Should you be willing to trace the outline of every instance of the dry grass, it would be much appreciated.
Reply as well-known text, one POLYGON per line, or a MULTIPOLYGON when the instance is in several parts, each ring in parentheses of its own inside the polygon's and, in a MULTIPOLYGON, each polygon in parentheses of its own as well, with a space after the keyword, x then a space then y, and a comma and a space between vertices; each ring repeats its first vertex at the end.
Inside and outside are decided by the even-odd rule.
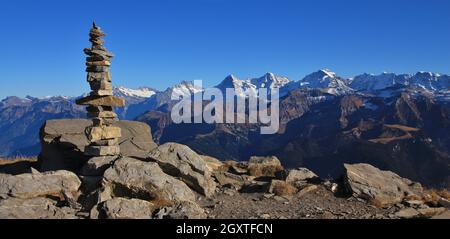
POLYGON ((381 201, 375 198, 373 198, 369 200, 369 204, 377 208, 384 208, 385 206, 381 201))
POLYGON ((290 184, 286 182, 282 181, 273 181, 272 184, 272 193, 273 193, 278 196, 288 196, 292 195, 296 192, 296 188, 294 187, 290 184))
POLYGON ((446 189, 439 189, 441 190, 435 189, 427 189, 429 190, 425 190, 422 200, 426 202, 427 203, 434 205, 438 205, 438 202, 440 198, 444 198, 448 200, 450 200, 450 191, 446 189))
POLYGON ((283 170, 283 167, 280 165, 251 165, 248 167, 249 173, 251 176, 260 177, 275 177, 277 173, 283 170))
POLYGON ((31 162, 37 162, 37 157, 25 157, 17 156, 17 157, 5 159, 6 158, 0 158, 0 166, 2 165, 6 165, 15 163, 24 161, 31 162))

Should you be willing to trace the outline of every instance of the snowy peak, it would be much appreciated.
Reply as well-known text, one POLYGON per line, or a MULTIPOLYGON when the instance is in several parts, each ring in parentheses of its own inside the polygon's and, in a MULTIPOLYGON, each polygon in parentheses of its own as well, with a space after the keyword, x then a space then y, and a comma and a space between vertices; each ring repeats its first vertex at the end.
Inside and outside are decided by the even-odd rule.
POLYGON ((372 92, 385 89, 392 87, 396 85, 400 85, 406 87, 416 87, 424 89, 430 91, 444 91, 450 89, 450 76, 429 72, 422 72, 415 73, 415 75, 403 74, 399 75, 392 73, 384 73, 379 75, 365 74, 360 75, 350 80, 350 87, 356 90, 366 92, 372 92))
POLYGON ((308 75, 300 81, 300 87, 325 89, 328 93, 336 95, 340 95, 349 93, 353 91, 347 84, 345 80, 341 78, 335 73, 327 69, 323 69, 308 75))
POLYGON ((192 81, 183 81, 167 89, 166 89, 165 93, 169 95, 173 95, 174 94, 180 96, 189 96, 197 93, 203 91, 203 89, 199 86, 195 85, 192 81))
POLYGON ((424 71, 416 73, 414 76, 412 76, 409 82, 409 85, 416 86, 429 90, 435 91, 436 90, 448 90, 450 87, 450 76, 448 75, 442 75, 434 73, 428 72, 422 72, 424 71))
POLYGON ((276 75, 272 73, 267 73, 261 77, 257 78, 250 78, 246 80, 242 80, 232 75, 227 76, 220 84, 215 86, 224 92, 225 92, 227 88, 233 88, 237 96, 244 97, 249 94, 256 95, 257 90, 261 88, 269 89, 269 94, 271 89, 278 88, 280 89, 292 82, 288 78, 276 75))
POLYGON ((252 79, 251 78, 250 83, 256 86, 256 88, 267 88, 271 89, 276 88, 280 88, 290 83, 290 81, 287 77, 277 76, 275 74, 268 72, 270 73, 267 73, 263 76, 259 78, 252 79))
POLYGON ((383 73, 379 75, 369 74, 365 73, 357 76, 350 80, 350 87, 356 90, 361 91, 374 91, 383 89, 391 87, 398 84, 405 85, 410 77, 409 75, 397 75, 393 73, 383 73))
POLYGON ((151 88, 147 87, 141 87, 136 89, 132 89, 120 86, 114 88, 114 95, 118 96, 127 97, 147 98, 148 98, 155 94, 157 91, 151 88))

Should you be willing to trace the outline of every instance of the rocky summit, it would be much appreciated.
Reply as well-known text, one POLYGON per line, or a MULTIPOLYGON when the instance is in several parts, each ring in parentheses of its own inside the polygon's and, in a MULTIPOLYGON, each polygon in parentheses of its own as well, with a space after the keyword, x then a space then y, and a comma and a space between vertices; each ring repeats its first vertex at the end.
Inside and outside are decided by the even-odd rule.
MULTIPOLYGON (((329 159, 314 153, 319 144, 309 144, 290 134, 294 129, 307 126, 310 133, 307 137, 325 138, 321 132, 313 132, 314 128, 339 131, 346 129, 338 140, 341 145, 345 138, 366 137, 373 144, 386 144, 401 139, 422 139, 418 129, 401 125, 371 123, 349 115, 366 105, 373 108, 375 103, 354 95, 333 99, 340 110, 334 113, 325 119, 309 116, 305 111, 330 96, 317 92, 312 94, 303 105, 298 105, 295 112, 285 112, 285 118, 294 121, 284 126, 285 136, 257 140, 258 147, 273 153, 251 155, 251 150, 236 150, 236 144, 227 144, 227 136, 218 132, 200 137, 192 137, 191 147, 184 144, 159 140, 159 146, 153 140, 151 127, 143 122, 119 120, 113 108, 125 106, 125 100, 114 95, 109 67, 113 56, 103 45, 105 33, 94 23, 89 33, 91 48, 85 48, 87 80, 91 89, 90 94, 75 101, 78 105, 85 106, 88 119, 72 119, 46 120, 39 132, 41 149, 38 160, 19 160, 0 163, 0 218, 65 219, 223 219, 233 218, 264 219, 311 218, 331 219, 364 218, 369 219, 450 218, 450 193, 445 190, 431 190, 419 183, 405 178, 389 170, 383 170, 366 163, 341 163, 342 174, 335 178, 323 177, 313 168, 298 167, 286 168, 273 148, 280 143, 292 142, 305 146, 305 151, 295 151, 288 147, 290 157, 298 158, 309 151, 317 161, 329 159), (201 143, 212 144, 207 137, 215 137, 218 144, 227 146, 232 151, 249 154, 245 161, 223 160, 200 154, 201 143), (312 123, 329 124, 332 117, 337 118, 332 127, 315 127, 312 123), (307 114, 299 123, 295 114, 307 114)), ((341 87, 339 91, 328 91, 339 94, 350 91, 343 80, 329 72, 323 71, 311 76, 307 80, 321 79, 318 85, 329 87, 341 87)), ((269 85, 280 86, 289 85, 288 80, 268 74, 262 79, 246 81, 246 85, 269 85)), ((395 115, 406 121, 419 117, 414 112, 397 110, 395 115)), ((404 95, 393 104, 398 109, 413 105, 408 96, 404 95)), ((293 92, 281 103, 290 105, 298 99, 293 92)), ((321 145, 334 151, 333 140, 325 140, 321 145)), ((233 76, 227 84, 243 85, 233 76)), ((234 129, 223 126, 222 131, 235 133, 234 129)), ((186 131, 175 129, 178 134, 186 135, 186 131)), ((311 82, 303 81, 304 85, 313 86, 311 82)), ((240 140, 241 144, 245 144, 246 140, 240 140)), ((355 86, 360 79, 355 79, 355 86)), ((381 149, 378 154, 385 152, 381 149)))

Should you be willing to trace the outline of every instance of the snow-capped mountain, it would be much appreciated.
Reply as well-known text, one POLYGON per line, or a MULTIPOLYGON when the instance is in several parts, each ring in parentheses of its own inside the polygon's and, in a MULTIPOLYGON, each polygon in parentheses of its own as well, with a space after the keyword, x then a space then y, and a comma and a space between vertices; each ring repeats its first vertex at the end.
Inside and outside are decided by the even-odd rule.
POLYGON ((427 72, 423 72, 423 71, 417 73, 409 79, 409 85, 411 85, 421 87, 425 89, 433 91, 438 90, 436 91, 446 90, 450 89, 450 76, 448 75, 443 75, 435 73, 427 72))
POLYGON ((393 86, 397 84, 406 85, 408 84, 408 80, 411 76, 406 74, 398 75, 391 73, 383 73, 379 75, 370 74, 364 73, 366 74, 359 75, 349 80, 349 86, 354 89, 358 91, 367 91, 369 92, 384 89, 393 86))
POLYGON ((195 85, 194 82, 190 81, 182 81, 180 83, 168 88, 163 92, 161 93, 166 95, 170 98, 172 95, 185 96, 189 96, 197 93, 203 91, 202 87, 195 85))
POLYGON ((239 80, 236 76, 232 75, 227 76, 220 84, 215 87, 218 88, 225 93, 227 88, 231 88, 235 90, 236 95, 240 97, 244 97, 249 94, 256 95, 256 91, 261 88, 265 88, 270 90, 276 88, 280 89, 280 95, 283 95, 283 90, 282 89, 292 83, 287 77, 278 76, 272 73, 267 73, 263 76, 258 78, 250 78, 246 80, 239 80))
POLYGON ((306 77, 299 81, 300 88, 324 89, 327 93, 335 95, 342 95, 352 93, 354 90, 349 87, 346 80, 340 77, 335 73, 327 69, 323 69, 306 76, 306 77))
POLYGON ((113 91, 114 95, 121 97, 133 97, 144 98, 148 98, 155 94, 158 91, 149 87, 140 87, 136 89, 126 88, 122 86, 118 86, 120 87, 115 87, 113 91))

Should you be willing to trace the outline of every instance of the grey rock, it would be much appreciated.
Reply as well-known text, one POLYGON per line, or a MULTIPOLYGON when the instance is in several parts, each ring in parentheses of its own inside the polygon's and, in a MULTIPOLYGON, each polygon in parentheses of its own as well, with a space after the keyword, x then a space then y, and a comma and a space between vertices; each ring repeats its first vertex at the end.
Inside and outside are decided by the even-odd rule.
POLYGON ((245 180, 241 175, 237 175, 226 172, 216 171, 212 173, 214 174, 213 175, 216 179, 220 186, 224 187, 228 187, 233 188, 239 190, 241 189, 245 182, 245 180))
POLYGON ((407 209, 403 209, 395 213, 394 215, 399 218, 406 219, 416 218, 421 214, 416 209, 410 208, 405 208, 407 209))
POLYGON ((437 207, 439 208, 421 208, 416 210, 423 216, 429 218, 443 213, 448 210, 447 209, 442 207, 437 207))
POLYGON ((74 219, 79 218, 75 215, 77 211, 67 207, 63 208, 56 207, 57 202, 52 200, 48 198, 40 197, 28 199, 15 198, 11 198, 4 200, 0 200, 0 218, 5 219, 74 219))
POLYGON ((373 202, 377 204, 386 205, 394 204, 402 201, 407 196, 417 196, 423 194, 423 189, 421 185, 401 177, 390 171, 383 171, 367 164, 352 164, 354 165, 345 164, 345 182, 349 190, 356 196, 373 202))
POLYGON ((119 159, 118 158, 117 156, 100 156, 98 157, 94 157, 88 160, 80 170, 80 174, 84 176, 99 176, 103 175, 104 171, 108 168, 112 166, 115 160, 119 159))
POLYGON ((113 166, 105 171, 102 183, 102 189, 99 198, 99 202, 105 201, 112 198, 116 197, 137 198, 145 200, 150 200, 154 199, 171 202, 174 201, 195 201, 195 195, 188 186, 184 183, 163 172, 157 163, 140 161, 132 158, 120 158, 113 166))
POLYGON ((211 170, 201 156, 196 153, 187 146, 175 143, 168 143, 161 145, 149 153, 148 157, 153 161, 156 161, 164 172, 170 175, 181 179, 194 190, 208 197, 212 196, 215 191, 216 185, 211 175, 211 170))
POLYGON ((217 170, 224 165, 221 161, 213 157, 208 156, 204 155, 200 155, 201 158, 205 161, 206 165, 210 170, 210 171, 214 171, 217 170))
POLYGON ((28 174, 12 175, 0 174, 0 198, 12 197, 25 199, 30 198, 44 196, 62 196, 62 192, 77 194, 78 189, 80 188, 81 182, 77 176, 72 172, 60 170, 62 171, 49 172, 38 174, 28 174))
POLYGON ((438 202, 439 204, 440 205, 448 209, 450 209, 450 200, 444 199, 445 198, 440 198, 438 202))
POLYGON ((101 211, 107 219, 151 219, 152 215, 156 208, 156 206, 152 203, 144 200, 136 199, 115 198, 105 201, 101 207, 101 211))
POLYGON ((168 208, 162 208, 161 211, 165 213, 159 213, 159 218, 172 219, 203 219, 207 218, 207 215, 203 209, 197 204, 193 202, 189 202, 185 201, 186 202, 181 202, 172 207, 168 208))
MULTIPOLYGON (((49 120, 42 126, 40 134, 42 148, 38 163, 41 171, 47 171, 63 169, 73 171, 77 171, 91 158, 84 154, 86 146, 90 144, 88 136, 87 128, 92 126, 92 121, 85 119, 63 119, 59 120, 49 120)), ((152 138, 150 128, 147 124, 133 121, 116 121, 112 126, 120 127, 122 136, 119 141, 121 155, 128 157, 141 158, 145 158, 150 151, 157 147, 152 138)))
POLYGON ((449 220, 450 218, 450 211, 448 210, 438 215, 432 217, 431 219, 440 219, 449 220))
POLYGON ((294 183, 298 181, 305 181, 313 179, 318 178, 318 177, 315 173, 310 170, 306 168, 299 168, 295 169, 289 170, 286 178, 286 182, 290 183, 294 183))

